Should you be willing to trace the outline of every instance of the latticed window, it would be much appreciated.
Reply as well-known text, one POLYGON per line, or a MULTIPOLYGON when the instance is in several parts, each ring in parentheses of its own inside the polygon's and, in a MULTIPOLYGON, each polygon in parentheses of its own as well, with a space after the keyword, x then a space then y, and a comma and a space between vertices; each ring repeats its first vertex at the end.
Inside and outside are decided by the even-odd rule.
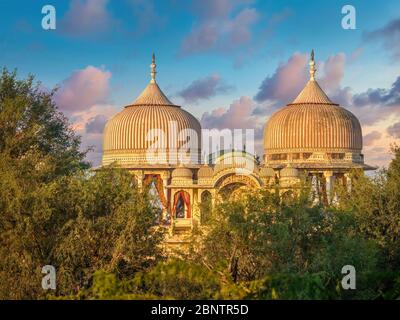
POLYGON ((330 156, 329 157, 332 159, 344 159, 345 155, 344 153, 332 153, 328 155, 330 156))

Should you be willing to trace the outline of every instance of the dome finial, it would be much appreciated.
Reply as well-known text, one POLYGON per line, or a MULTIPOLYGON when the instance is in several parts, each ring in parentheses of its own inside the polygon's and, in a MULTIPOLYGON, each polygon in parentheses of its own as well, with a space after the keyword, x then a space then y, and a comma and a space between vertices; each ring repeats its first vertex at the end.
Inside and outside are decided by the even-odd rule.
POLYGON ((314 49, 312 49, 311 54, 311 59, 309 63, 310 67, 310 80, 314 81, 315 79, 315 72, 316 72, 314 56, 314 49))
POLYGON ((156 73, 157 73, 156 70, 155 58, 155 54, 153 52, 152 57, 152 64, 150 65, 151 71, 151 82, 153 83, 157 82, 155 81, 156 73))

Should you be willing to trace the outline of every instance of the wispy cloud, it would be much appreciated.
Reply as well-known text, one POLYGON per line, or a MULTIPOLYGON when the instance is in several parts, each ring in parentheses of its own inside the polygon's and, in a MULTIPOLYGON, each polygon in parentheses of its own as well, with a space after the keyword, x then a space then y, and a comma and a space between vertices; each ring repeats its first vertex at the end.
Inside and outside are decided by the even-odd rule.
POLYGON ((354 96, 354 102, 356 106, 374 105, 393 106, 400 106, 400 75, 392 85, 391 89, 380 88, 374 89, 370 89, 363 93, 358 94, 354 96))
MULTIPOLYGON (((257 93, 254 98, 259 103, 267 102, 267 104, 258 106, 254 113, 261 115, 265 115, 294 100, 309 79, 308 66, 309 54, 295 53, 284 63, 280 64, 273 74, 265 78, 261 84, 257 93)), ((317 62, 318 76, 319 82, 324 89, 329 93, 333 93, 339 89, 341 81, 344 75, 344 69, 346 60, 344 53, 340 53, 328 57, 326 61, 317 62)))
POLYGON ((115 21, 107 10, 108 0, 72 0, 67 11, 60 21, 60 29, 61 33, 74 37, 81 37, 83 36, 100 34, 111 30, 115 21))
POLYGON ((181 53, 186 54, 190 54, 211 51, 211 50, 224 51, 233 49, 250 42, 252 38, 252 28, 259 19, 259 14, 255 8, 247 7, 250 1, 242 0, 195 0, 193 3, 193 11, 197 17, 197 21, 189 34, 183 41, 181 49, 181 53))
POLYGON ((109 81, 111 77, 111 72, 97 68, 93 66, 87 66, 86 68, 75 71, 66 79, 62 82, 55 96, 55 100, 59 108, 65 113, 70 114, 86 110, 95 104, 106 103, 108 99, 109 91, 109 81))
POLYGON ((84 68, 73 72, 66 79, 62 81, 55 95, 54 100, 59 109, 69 118, 73 128, 78 134, 82 136, 82 150, 91 146, 92 150, 88 155, 87 160, 92 162, 94 165, 98 165, 101 159, 102 145, 102 133, 107 120, 119 110, 116 107, 109 104, 110 96, 110 84, 111 72, 92 66, 88 66, 84 68))
POLYGON ((400 122, 397 122, 387 128, 387 131, 389 135, 395 138, 396 138, 400 139, 400 122))
POLYGON ((273 101, 277 104, 284 105, 294 98, 300 91, 306 82, 307 80, 307 73, 305 68, 307 61, 307 55, 296 53, 289 58, 287 62, 280 65, 271 76, 267 76, 260 85, 258 93, 255 95, 254 99, 258 102, 263 102, 268 100, 273 101))
POLYGON ((89 133, 103 133, 103 130, 106 123, 108 119, 108 117, 104 115, 100 114, 94 117, 90 118, 85 125, 86 132, 89 133))
POLYGON ((231 91, 233 87, 224 83, 224 82, 218 74, 214 74, 194 81, 187 87, 182 90, 178 93, 185 101, 189 103, 191 102, 195 103, 200 100, 205 99, 210 99, 218 94, 225 93, 231 91))
POLYGON ((372 132, 368 134, 363 137, 363 142, 364 146, 368 146, 372 145, 375 141, 379 140, 382 136, 382 133, 378 131, 372 131, 372 132))
POLYGON ((203 128, 214 129, 254 129, 254 142, 255 152, 258 154, 262 154, 262 142, 264 122, 262 119, 253 115, 256 104, 250 97, 243 96, 236 100, 233 101, 228 108, 216 108, 210 112, 206 112, 202 115, 201 122, 203 128))
POLYGON ((368 32, 364 34, 364 39, 367 41, 375 41, 379 42, 383 44, 385 48, 391 51, 394 59, 400 59, 400 18, 395 19, 390 21, 384 26, 378 29, 368 32))

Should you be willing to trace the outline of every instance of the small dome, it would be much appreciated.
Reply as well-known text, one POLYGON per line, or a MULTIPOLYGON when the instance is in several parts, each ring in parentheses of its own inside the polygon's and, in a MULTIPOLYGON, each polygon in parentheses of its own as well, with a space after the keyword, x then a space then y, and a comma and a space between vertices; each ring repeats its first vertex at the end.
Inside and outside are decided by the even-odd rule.
POLYGON ((275 170, 270 167, 262 167, 260 170, 259 175, 262 177, 274 177, 275 175, 275 170))
POLYGON ((228 169, 239 169, 246 170, 254 172, 258 172, 258 167, 256 162, 254 156, 250 154, 245 151, 229 151, 223 152, 220 156, 216 158, 214 170, 215 174, 221 171, 228 169))
POLYGON ((175 178, 179 179, 181 178, 192 179, 192 175, 193 175, 191 170, 187 168, 183 167, 178 167, 172 171, 172 176, 173 180, 175 178))
POLYGON ((299 171, 295 168, 289 165, 287 166, 281 170, 280 171, 280 176, 281 178, 285 178, 298 177, 299 175, 299 171))
POLYGON ((213 176, 214 172, 213 168, 209 166, 202 166, 198 171, 198 178, 209 178, 213 176))

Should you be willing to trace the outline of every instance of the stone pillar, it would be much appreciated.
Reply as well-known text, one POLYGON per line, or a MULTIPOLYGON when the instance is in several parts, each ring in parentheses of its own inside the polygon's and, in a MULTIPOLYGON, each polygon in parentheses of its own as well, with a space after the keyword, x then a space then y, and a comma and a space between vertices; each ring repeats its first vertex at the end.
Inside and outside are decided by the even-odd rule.
POLYGON ((314 174, 312 174, 311 183, 312 187, 311 190, 313 197, 313 204, 318 204, 320 201, 319 196, 319 192, 318 177, 314 174))
POLYGON ((352 184, 351 178, 349 173, 345 173, 344 175, 346 187, 348 192, 351 192, 352 184))
POLYGON ((138 184, 139 188, 142 188, 143 187, 143 183, 144 177, 143 171, 137 171, 134 173, 137 179, 138 184))
POLYGON ((170 201, 171 203, 169 192, 170 194, 170 190, 167 188, 169 179, 170 177, 170 173, 169 171, 165 171, 161 173, 161 178, 163 182, 163 189, 164 195, 167 201, 167 206, 166 208, 163 208, 163 212, 162 215, 163 215, 162 219, 165 220, 167 219, 168 213, 170 210, 170 208, 168 206, 170 206, 170 201))
POLYGON ((333 196, 334 177, 333 172, 331 171, 326 171, 323 173, 325 178, 326 184, 326 197, 329 205, 331 203, 333 196))

